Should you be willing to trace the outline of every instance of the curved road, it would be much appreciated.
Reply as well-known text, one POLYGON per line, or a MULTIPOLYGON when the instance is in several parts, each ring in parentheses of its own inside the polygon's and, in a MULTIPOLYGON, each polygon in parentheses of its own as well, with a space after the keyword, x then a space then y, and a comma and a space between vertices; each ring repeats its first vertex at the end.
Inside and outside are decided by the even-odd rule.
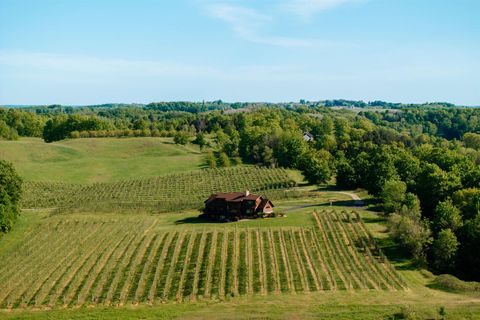
MULTIPOLYGON (((349 192, 345 192, 337 191, 339 192, 334 192, 334 193, 346 195, 351 197, 356 207, 360 207, 364 206, 364 202, 357 194, 349 192)), ((303 205, 300 205, 288 208, 283 210, 283 212, 288 212, 297 210, 310 207, 318 206, 318 204, 307 204, 303 205)))
POLYGON ((334 193, 343 194, 349 196, 355 201, 355 205, 358 206, 363 206, 364 204, 364 202, 357 194, 348 192, 336 192, 334 193))

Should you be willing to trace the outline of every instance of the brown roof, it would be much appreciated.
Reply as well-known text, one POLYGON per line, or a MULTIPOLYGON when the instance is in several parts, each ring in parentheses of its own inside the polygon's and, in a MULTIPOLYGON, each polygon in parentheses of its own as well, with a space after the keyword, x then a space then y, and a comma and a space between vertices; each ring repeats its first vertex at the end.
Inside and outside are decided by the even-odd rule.
POLYGON ((231 192, 229 193, 220 193, 212 194, 205 202, 205 203, 209 203, 214 200, 218 199, 222 199, 228 202, 240 202, 244 200, 252 200, 254 201, 261 197, 260 195, 249 194, 247 197, 244 192, 231 192))
POLYGON ((274 207, 273 203, 270 200, 266 199, 262 199, 262 200, 259 205, 258 207, 259 209, 263 209, 269 202, 271 206, 274 207))

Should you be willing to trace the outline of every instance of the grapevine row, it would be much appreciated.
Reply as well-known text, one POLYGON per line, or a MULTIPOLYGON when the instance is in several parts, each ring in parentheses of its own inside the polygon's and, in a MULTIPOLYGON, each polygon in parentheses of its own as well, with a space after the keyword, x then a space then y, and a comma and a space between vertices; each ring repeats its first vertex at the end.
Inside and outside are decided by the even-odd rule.
POLYGON ((156 228, 157 217, 152 217, 136 222, 120 220, 85 222, 65 219, 52 228, 52 224, 47 223, 28 236, 38 240, 33 242, 27 239, 15 249, 32 252, 31 260, 20 254, 8 259, 0 255, 0 270, 5 270, 7 275, 0 284, 0 304, 2 308, 49 307, 72 307, 84 305, 116 305, 144 303, 151 304, 168 301, 217 300, 229 299, 239 295, 256 295, 279 294, 283 292, 302 293, 329 290, 408 290, 407 285, 383 255, 357 215, 349 212, 324 211, 312 213, 313 227, 240 228, 182 229, 172 229, 156 228), (23 264, 18 268, 10 269, 19 260, 23 264))

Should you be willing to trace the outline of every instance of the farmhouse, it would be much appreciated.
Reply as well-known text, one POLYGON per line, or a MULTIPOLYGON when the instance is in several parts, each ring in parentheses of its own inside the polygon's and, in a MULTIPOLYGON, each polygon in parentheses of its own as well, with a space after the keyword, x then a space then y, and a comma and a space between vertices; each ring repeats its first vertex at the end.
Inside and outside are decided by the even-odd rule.
POLYGON ((273 204, 270 200, 259 195, 252 194, 248 191, 244 192, 218 193, 211 195, 208 199, 204 201, 205 205, 203 216, 209 218, 217 220, 237 220, 241 218, 255 218, 265 214, 269 214, 273 213, 273 204))

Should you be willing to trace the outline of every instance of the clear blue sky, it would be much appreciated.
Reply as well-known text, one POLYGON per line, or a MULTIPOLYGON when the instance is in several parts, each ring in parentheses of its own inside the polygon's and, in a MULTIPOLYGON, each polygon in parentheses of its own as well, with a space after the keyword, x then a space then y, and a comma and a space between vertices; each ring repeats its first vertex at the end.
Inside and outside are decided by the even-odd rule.
POLYGON ((220 0, 0 0, 0 104, 89 104, 113 102, 142 102, 180 100, 195 101, 221 99, 225 101, 292 101, 336 98, 409 102, 447 101, 459 104, 480 105, 480 1, 472 0, 220 0))

